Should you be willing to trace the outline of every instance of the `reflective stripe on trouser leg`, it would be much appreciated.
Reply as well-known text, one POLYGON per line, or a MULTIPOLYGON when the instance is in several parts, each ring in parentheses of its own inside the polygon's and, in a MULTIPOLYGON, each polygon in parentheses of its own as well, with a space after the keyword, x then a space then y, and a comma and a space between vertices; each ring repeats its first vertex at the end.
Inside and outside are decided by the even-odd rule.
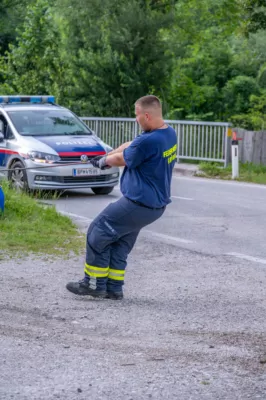
POLYGON ((108 279, 111 279, 117 281, 124 281, 125 270, 111 269, 109 269, 108 279))
POLYGON ((124 284, 124 282, 125 270, 110 268, 107 283, 107 292, 122 292, 122 288, 124 284))
POLYGON ((90 277, 99 278, 103 278, 108 277, 109 269, 109 267, 104 268, 100 267, 93 266, 86 263, 85 262, 85 266, 84 270, 85 274, 89 275, 90 277))
POLYGON ((90 288, 91 288, 98 291, 105 291, 106 289, 106 285, 108 278, 109 267, 104 268, 100 267, 93 266, 86 263, 85 264, 85 269, 84 267, 85 277, 89 279, 89 284, 90 288))

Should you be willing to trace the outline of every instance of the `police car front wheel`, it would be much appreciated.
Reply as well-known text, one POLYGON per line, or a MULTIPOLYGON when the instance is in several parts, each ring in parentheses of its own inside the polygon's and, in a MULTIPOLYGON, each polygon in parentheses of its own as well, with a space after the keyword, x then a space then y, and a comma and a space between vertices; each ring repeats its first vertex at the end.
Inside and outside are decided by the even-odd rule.
POLYGON ((97 195, 106 195, 112 192, 114 188, 113 186, 111 187, 102 187, 92 188, 92 191, 97 195))
POLYGON ((24 191, 28 189, 28 186, 27 177, 24 165, 20 161, 16 161, 11 165, 10 170, 8 176, 8 178, 11 183, 12 187, 19 191, 24 191))

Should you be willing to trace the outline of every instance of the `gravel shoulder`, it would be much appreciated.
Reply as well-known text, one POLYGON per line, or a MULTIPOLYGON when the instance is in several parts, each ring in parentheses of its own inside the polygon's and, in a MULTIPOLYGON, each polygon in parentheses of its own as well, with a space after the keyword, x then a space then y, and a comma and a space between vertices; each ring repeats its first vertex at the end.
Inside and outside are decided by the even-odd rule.
POLYGON ((0 399, 7 400, 91 399, 96 400, 114 399, 118 400, 161 399, 242 399, 266 399, 266 318, 266 280, 265 267, 239 260, 233 262, 224 257, 213 257, 165 244, 159 245, 143 237, 130 255, 125 288, 126 299, 122 302, 76 297, 66 291, 65 285, 69 280, 82 278, 83 257, 65 260, 37 257, 1 262, 0 327, 0 399))

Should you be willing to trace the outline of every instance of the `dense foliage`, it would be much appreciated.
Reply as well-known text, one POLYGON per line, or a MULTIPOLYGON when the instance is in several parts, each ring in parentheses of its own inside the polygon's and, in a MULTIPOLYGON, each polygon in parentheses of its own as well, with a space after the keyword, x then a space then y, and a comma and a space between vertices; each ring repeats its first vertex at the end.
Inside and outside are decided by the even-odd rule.
POLYGON ((60 104, 70 107, 81 116, 133 116, 133 104, 138 97, 150 93, 156 94, 163 100, 165 117, 172 119, 227 121, 242 127, 259 130, 266 127, 266 0, 75 0, 0 0, 0 93, 54 94, 60 104))

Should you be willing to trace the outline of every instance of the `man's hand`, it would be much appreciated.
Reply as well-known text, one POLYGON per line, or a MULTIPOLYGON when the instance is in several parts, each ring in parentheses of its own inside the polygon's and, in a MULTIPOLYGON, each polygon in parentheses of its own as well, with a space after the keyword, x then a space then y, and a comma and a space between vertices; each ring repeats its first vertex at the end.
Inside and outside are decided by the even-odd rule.
POLYGON ((107 155, 103 156, 98 156, 91 159, 90 162, 94 167, 99 168, 102 170, 108 169, 111 168, 106 162, 107 155))

